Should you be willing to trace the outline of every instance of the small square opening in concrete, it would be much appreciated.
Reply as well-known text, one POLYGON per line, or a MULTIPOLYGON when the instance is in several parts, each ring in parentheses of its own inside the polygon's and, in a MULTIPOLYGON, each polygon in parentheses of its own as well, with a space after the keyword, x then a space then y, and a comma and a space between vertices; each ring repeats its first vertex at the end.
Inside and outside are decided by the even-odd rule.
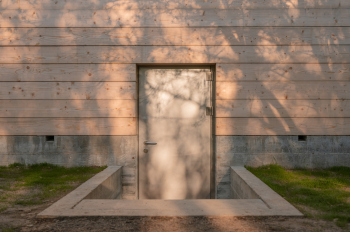
POLYGON ((307 136, 303 135, 299 135, 298 137, 298 141, 303 142, 307 141, 307 136))
POLYGON ((55 136, 51 135, 47 135, 49 136, 45 136, 45 141, 48 142, 54 142, 55 140, 55 136))

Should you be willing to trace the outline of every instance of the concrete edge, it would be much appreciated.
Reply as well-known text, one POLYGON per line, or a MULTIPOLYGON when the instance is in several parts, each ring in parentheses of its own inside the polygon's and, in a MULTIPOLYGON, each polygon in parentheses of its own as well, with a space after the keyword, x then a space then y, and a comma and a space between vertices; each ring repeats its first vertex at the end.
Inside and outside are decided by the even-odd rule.
MULTIPOLYGON (((105 169, 94 176, 82 184, 77 188, 65 196, 37 215, 38 218, 47 218, 59 216, 66 213, 68 210, 72 209, 84 199, 88 198, 90 194, 96 196, 96 192, 102 191, 100 189, 105 189, 105 185, 111 177, 116 176, 114 179, 120 180, 120 183, 116 185, 121 192, 121 174, 122 166, 110 166, 105 169)), ((116 195, 120 195, 119 191, 116 195)))
POLYGON ((231 194, 231 198, 236 199, 261 199, 259 196, 240 175, 238 175, 236 171, 234 171, 231 167, 230 176, 230 184, 231 194))
POLYGON ((121 176, 122 169, 120 168, 112 172, 112 174, 103 181, 100 184, 84 197, 84 199, 117 199, 121 197, 122 189, 122 174, 121 176))
POLYGON ((222 200, 218 199, 188 200, 117 200, 113 199, 121 193, 114 193, 122 189, 120 184, 114 182, 121 182, 121 175, 122 167, 116 166, 111 166, 97 174, 67 195, 36 216, 40 218, 74 217, 85 216, 304 216, 298 210, 251 173, 243 167, 231 167, 231 172, 245 189, 248 193, 248 198, 250 193, 250 199, 234 199, 222 200))
POLYGON ((245 184, 245 186, 248 186, 253 194, 251 195, 256 195, 260 199, 273 211, 278 215, 300 216, 304 215, 286 200, 274 191, 268 186, 245 168, 241 166, 231 166, 231 174, 237 175, 245 184))

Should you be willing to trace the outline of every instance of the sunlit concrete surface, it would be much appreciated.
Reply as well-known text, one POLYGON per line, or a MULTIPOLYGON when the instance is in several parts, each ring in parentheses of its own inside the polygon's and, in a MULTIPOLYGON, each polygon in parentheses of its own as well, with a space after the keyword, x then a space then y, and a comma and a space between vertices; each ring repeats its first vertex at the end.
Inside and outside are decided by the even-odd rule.
POLYGON ((113 176, 116 181, 121 172, 121 167, 109 167, 89 180, 72 192, 39 214, 38 217, 43 218, 65 217, 86 216, 302 216, 302 214, 294 207, 251 173, 243 167, 231 167, 231 174, 232 182, 231 187, 235 193, 231 195, 242 199, 207 199, 185 200, 130 200, 108 199, 101 199, 103 194, 113 189, 118 190, 119 184, 110 184, 113 176), (95 199, 91 198, 93 191, 95 199), (104 189, 99 185, 104 184, 104 189))

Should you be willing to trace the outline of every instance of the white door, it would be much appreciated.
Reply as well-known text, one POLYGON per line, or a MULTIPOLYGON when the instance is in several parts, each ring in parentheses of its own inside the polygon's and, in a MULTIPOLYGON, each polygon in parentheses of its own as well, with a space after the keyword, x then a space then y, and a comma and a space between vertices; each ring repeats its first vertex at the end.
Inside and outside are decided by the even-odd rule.
POLYGON ((139 71, 139 199, 203 199, 210 198, 210 177, 211 121, 210 111, 211 101, 211 82, 207 80, 207 75, 210 71, 210 67, 188 68, 159 68, 141 67, 139 71))

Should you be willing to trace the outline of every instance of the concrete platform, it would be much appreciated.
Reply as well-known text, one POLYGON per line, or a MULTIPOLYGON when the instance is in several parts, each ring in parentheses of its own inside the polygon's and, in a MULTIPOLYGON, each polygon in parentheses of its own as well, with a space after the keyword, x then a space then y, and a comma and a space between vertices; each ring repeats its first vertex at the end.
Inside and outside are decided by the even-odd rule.
POLYGON ((89 180, 72 192, 39 214, 38 217, 42 218, 63 217, 92 216, 303 216, 298 210, 266 185, 251 173, 243 167, 231 167, 232 188, 233 194, 236 198, 245 198, 243 199, 220 199, 186 200, 130 200, 110 199, 120 195, 120 185, 113 182, 120 180, 121 167, 109 167, 89 180))

